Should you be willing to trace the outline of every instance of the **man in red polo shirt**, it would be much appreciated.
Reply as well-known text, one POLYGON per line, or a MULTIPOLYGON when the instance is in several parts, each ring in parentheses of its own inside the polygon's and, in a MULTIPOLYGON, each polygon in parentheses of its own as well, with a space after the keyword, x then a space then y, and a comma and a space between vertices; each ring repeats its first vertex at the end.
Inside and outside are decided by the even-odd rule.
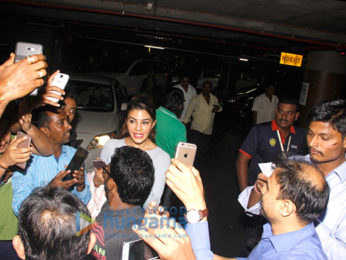
POLYGON ((304 130, 293 125, 298 118, 300 114, 298 110, 298 105, 296 99, 281 99, 275 113, 275 117, 272 122, 260 124, 253 127, 240 148, 236 164, 237 166, 237 174, 239 186, 241 191, 250 185, 254 185, 260 170, 258 163, 270 162, 281 152, 289 153, 290 155, 303 154, 307 153, 306 146, 306 139, 304 130))

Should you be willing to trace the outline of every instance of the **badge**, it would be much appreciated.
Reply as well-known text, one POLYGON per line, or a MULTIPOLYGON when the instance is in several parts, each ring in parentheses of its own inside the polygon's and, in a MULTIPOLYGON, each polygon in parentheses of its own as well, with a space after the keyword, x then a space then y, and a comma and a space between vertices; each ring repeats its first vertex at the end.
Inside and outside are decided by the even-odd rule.
POLYGON ((270 144, 273 148, 276 144, 276 140, 273 138, 272 137, 269 141, 270 144))

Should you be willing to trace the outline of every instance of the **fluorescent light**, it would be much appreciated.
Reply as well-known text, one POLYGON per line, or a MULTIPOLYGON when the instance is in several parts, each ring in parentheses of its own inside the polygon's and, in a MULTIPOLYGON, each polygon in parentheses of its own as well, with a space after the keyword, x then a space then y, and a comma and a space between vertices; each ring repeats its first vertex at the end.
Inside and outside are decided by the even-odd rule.
POLYGON ((154 49, 158 49, 162 50, 166 49, 163 47, 151 45, 144 45, 144 47, 151 49, 151 48, 154 49))
POLYGON ((240 61, 243 61, 248 62, 248 59, 246 58, 239 58, 240 61))

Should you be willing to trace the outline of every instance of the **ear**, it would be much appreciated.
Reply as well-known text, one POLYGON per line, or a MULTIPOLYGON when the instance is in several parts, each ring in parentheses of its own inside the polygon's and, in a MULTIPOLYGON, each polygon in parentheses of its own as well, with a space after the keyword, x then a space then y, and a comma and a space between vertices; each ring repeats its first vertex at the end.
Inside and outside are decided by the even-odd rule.
POLYGON ((280 213, 281 216, 284 217, 288 217, 293 214, 296 210, 296 208, 292 201, 288 200, 281 200, 280 213))
POLYGON ((25 250, 21 239, 17 234, 12 240, 12 244, 19 258, 24 259, 25 259, 25 250))
POLYGON ((346 135, 343 139, 343 146, 346 150, 346 135))
POLYGON ((153 123, 152 127, 150 128, 153 129, 156 123, 156 119, 153 123))
POLYGON ((49 129, 46 127, 41 127, 39 128, 41 132, 42 131, 45 135, 49 136, 49 129))
POLYGON ((297 121, 300 115, 300 112, 296 112, 295 119, 295 121, 297 121))
POLYGON ((92 232, 90 233, 90 237, 87 253, 87 255, 91 253, 92 249, 93 249, 95 244, 96 244, 96 237, 94 233, 92 232))

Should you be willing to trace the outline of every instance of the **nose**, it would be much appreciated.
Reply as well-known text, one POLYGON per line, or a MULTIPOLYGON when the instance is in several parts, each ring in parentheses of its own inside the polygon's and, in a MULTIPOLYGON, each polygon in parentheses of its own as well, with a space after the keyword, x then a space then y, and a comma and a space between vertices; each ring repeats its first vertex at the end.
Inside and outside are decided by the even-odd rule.
POLYGON ((69 130, 73 129, 72 128, 71 124, 67 121, 66 122, 66 128, 69 130))
POLYGON ((137 122, 135 128, 136 130, 140 130, 141 128, 141 123, 139 122, 137 122))
POLYGON ((307 140, 308 140, 308 146, 311 147, 315 148, 318 147, 318 138, 317 136, 313 136, 309 138, 309 136, 307 140))

